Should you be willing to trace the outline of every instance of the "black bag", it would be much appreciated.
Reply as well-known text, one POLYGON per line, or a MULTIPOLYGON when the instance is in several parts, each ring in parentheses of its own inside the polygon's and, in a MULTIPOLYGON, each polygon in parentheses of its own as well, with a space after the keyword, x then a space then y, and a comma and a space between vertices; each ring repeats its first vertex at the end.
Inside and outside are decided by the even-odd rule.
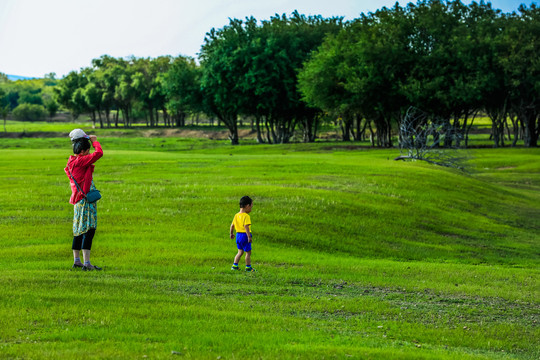
POLYGON ((100 200, 102 196, 101 195, 99 190, 95 189, 96 190, 91 190, 86 194, 83 193, 77 182, 72 175, 70 170, 68 166, 68 170, 72 179, 76 185, 77 189, 81 192, 86 200, 90 203, 94 203, 99 200, 100 200))

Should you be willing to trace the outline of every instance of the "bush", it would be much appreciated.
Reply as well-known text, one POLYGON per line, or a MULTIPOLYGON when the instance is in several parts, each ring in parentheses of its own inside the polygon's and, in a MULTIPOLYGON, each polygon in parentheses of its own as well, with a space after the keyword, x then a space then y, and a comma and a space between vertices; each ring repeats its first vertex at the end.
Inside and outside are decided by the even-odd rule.
POLYGON ((13 115, 15 119, 22 121, 41 121, 45 119, 47 115, 47 111, 45 109, 42 105, 33 104, 29 104, 25 103, 18 106, 13 110, 13 115))

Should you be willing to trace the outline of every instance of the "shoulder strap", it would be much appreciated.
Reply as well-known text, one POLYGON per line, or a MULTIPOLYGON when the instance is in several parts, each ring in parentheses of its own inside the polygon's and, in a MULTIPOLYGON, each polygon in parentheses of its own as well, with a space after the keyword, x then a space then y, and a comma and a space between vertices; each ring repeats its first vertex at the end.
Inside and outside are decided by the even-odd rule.
POLYGON ((79 186, 77 182, 73 176, 69 167, 68 165, 67 167, 69 172, 72 180, 73 180, 78 190, 82 193, 85 198, 86 198, 86 194, 84 194, 84 193, 79 186))

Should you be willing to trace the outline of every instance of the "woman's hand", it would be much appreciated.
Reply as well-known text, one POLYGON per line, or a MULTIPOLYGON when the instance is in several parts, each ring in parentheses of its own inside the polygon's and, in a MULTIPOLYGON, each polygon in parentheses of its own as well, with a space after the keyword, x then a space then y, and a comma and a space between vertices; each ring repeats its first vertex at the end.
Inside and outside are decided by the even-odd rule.
POLYGON ((89 139, 92 144, 94 142, 97 141, 97 136, 93 135, 89 135, 89 139))

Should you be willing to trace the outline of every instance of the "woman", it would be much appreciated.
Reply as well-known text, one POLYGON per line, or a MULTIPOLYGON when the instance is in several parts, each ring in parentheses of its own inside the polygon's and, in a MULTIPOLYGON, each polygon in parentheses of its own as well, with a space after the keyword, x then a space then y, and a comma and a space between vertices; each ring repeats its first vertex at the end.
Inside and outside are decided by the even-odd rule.
POLYGON ((94 163, 104 155, 96 136, 92 135, 88 136, 82 129, 75 129, 70 134, 74 154, 68 160, 66 168, 64 169, 70 181, 71 185, 72 194, 69 202, 74 205, 73 233, 74 235, 72 247, 74 258, 73 268, 80 268, 84 271, 97 270, 101 270, 101 268, 90 263, 90 253, 93 239, 97 225, 97 212, 96 203, 89 203, 85 197, 89 190, 95 189, 93 179, 94 163), (84 264, 81 262, 80 255, 81 248, 82 249, 84 260, 84 264), (90 155, 90 142, 94 148, 94 152, 90 155), (79 191, 78 187, 83 191, 79 191), (74 183, 77 182, 78 186, 74 183))

